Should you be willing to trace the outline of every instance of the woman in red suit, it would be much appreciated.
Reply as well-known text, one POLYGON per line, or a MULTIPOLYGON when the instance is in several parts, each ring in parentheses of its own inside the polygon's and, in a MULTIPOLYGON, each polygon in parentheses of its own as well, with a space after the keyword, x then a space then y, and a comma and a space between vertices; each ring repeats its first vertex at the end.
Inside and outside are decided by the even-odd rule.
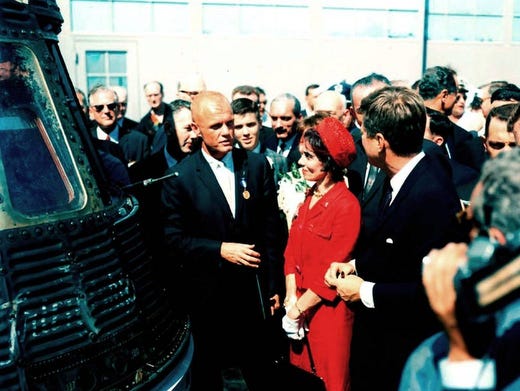
POLYGON ((315 363, 316 371, 324 380, 328 391, 344 391, 350 389, 349 374, 349 355, 353 318, 353 314, 344 302, 337 296, 336 291, 325 285, 323 276, 332 261, 345 262, 349 260, 360 229, 360 206, 357 199, 348 189, 344 179, 344 170, 354 159, 356 151, 354 141, 351 135, 336 118, 326 118, 316 127, 305 132, 300 147, 303 156, 299 160, 304 178, 315 183, 309 191, 292 224, 285 253, 286 296, 284 302, 286 313, 282 321, 283 327, 291 341, 290 361, 303 369, 311 371, 308 350, 301 340, 306 336, 315 363))

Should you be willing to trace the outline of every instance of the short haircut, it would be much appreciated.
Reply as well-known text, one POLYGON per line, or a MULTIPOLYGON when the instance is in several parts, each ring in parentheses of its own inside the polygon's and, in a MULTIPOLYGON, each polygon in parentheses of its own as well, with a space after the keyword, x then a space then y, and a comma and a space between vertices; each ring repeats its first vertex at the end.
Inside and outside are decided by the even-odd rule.
POLYGON ((363 87, 370 86, 374 83, 376 82, 380 82, 386 85, 391 85, 391 81, 385 76, 381 74, 376 73, 372 73, 359 79, 354 82, 351 87, 350 94, 350 98, 352 101, 352 94, 353 90, 359 87, 363 87))
POLYGON ((306 87, 305 92, 305 96, 309 95, 311 89, 315 89, 321 87, 319 86, 321 85, 313 83, 315 84, 311 84, 306 87))
POLYGON ((118 103, 118 96, 116 92, 110 87, 103 84, 96 84, 95 86, 91 88, 88 94, 88 97, 89 105, 91 105, 91 97, 99 92, 108 92, 113 94, 115 98, 115 103, 118 103))
POLYGON ((361 103, 360 112, 364 114, 363 126, 368 137, 373 138, 378 133, 382 133, 390 145, 391 150, 398 156, 411 156, 420 152, 422 149, 427 114, 423 99, 413 90, 407 87, 397 86, 387 86, 373 92, 363 99, 361 103))
POLYGON ((484 84, 479 86, 478 88, 481 89, 487 89, 489 93, 490 97, 492 95, 494 91, 509 84, 507 81, 503 80, 496 80, 484 84))
POLYGON ((453 124, 449 118, 445 115, 439 112, 433 112, 429 113, 430 123, 429 127, 431 134, 443 137, 444 143, 453 131, 453 124))
POLYGON ((282 93, 274 98, 271 102, 271 105, 275 102, 279 101, 288 100, 293 102, 293 111, 292 109, 293 115, 298 119, 301 115, 301 106, 300 102, 297 97, 289 93, 282 93))
POLYGON ((254 113, 259 123, 261 122, 259 111, 259 107, 258 103, 251 100, 247 98, 237 98, 230 103, 232 108, 233 114, 242 115, 249 113, 254 113))
POLYGON ((457 87, 454 70, 445 66, 435 66, 427 69, 418 83, 417 89, 422 98, 426 100, 434 98, 440 94, 442 90, 446 89, 450 93, 457 93, 457 87))
POLYGON ((496 158, 487 160, 482 168, 480 179, 483 186, 482 191, 478 193, 472 202, 472 207, 476 221, 480 224, 482 228, 487 229, 493 226, 505 233, 512 233, 520 230, 520 192, 520 154, 520 148, 514 148, 514 149, 500 153, 496 158))
POLYGON ((170 106, 172 109, 172 111, 174 114, 184 108, 191 110, 191 102, 183 99, 176 99, 171 102, 170 101, 170 106))
POLYGON ((520 119, 520 103, 516 103, 512 104, 513 108, 510 117, 509 116, 508 121, 507 128, 508 126, 508 131, 513 131, 515 123, 519 121, 520 119))
POLYGON ((240 85, 233 88, 232 93, 232 98, 235 94, 239 93, 243 95, 249 96, 250 95, 256 95, 259 99, 259 94, 257 88, 251 85, 240 85))
POLYGON ((156 84, 159 86, 160 92, 162 95, 164 92, 163 84, 161 82, 157 81, 151 81, 144 84, 143 89, 146 89, 149 85, 156 84))
POLYGON ((498 101, 503 101, 520 102, 520 88, 514 84, 508 82, 508 84, 497 89, 492 93, 490 99, 491 103, 498 101))
MULTIPOLYGON (((486 139, 489 135, 489 129, 490 123, 492 118, 495 118, 503 122, 507 122, 513 113, 516 106, 513 102, 509 104, 505 104, 500 106, 493 107, 486 118, 484 136, 486 139)), ((510 130, 508 129, 509 132, 512 132, 512 127, 510 130)))

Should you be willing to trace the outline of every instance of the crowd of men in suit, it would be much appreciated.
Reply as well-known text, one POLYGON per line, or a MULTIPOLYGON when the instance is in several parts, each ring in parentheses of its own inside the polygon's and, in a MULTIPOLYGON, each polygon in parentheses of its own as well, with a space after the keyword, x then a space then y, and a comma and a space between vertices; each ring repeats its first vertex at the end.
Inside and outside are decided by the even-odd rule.
MULTIPOLYGON (((261 322, 279 309, 283 286, 283 249, 288 234, 276 203, 277 181, 299 161, 303 118, 301 103, 291 92, 275 96, 262 113, 260 103, 266 99, 264 90, 248 85, 235 87, 229 100, 221 93, 208 90, 200 77, 178 85, 178 98, 170 104, 164 102, 163 84, 154 80, 143 87, 151 110, 138 122, 125 118, 126 90, 107 86, 96 86, 79 100, 88 110, 93 139, 99 144, 99 150, 118 158, 128 169, 128 178, 112 177, 143 201, 147 238, 159 259, 165 250, 178 267, 179 279, 165 275, 165 264, 158 263, 157 274, 170 293, 191 314, 196 342, 193 383, 194 390, 222 389, 221 365, 239 365, 251 390, 269 389, 261 354, 255 355, 269 344, 262 337, 261 322), (185 110, 191 112, 183 137, 178 134, 182 121, 174 116, 185 110), (249 124, 259 127, 253 138, 249 136, 249 124)), ((494 181, 481 177, 482 167, 489 177, 493 176, 493 159, 516 146, 513 129, 518 128, 520 93, 512 83, 486 84, 481 104, 485 122, 482 137, 448 119, 455 105, 467 91, 459 82, 454 70, 444 66, 429 67, 412 87, 394 86, 384 75, 372 73, 345 87, 320 90, 318 84, 311 84, 306 93, 318 92, 304 115, 335 116, 354 137, 357 153, 346 174, 349 188, 361 205, 363 222, 351 263, 333 263, 324 278, 327 285, 356 312, 351 351, 352 390, 398 390, 406 360, 425 339, 450 327, 434 305, 440 294, 423 283, 423 258, 451 242, 468 243, 473 239, 458 216, 469 207, 477 189, 485 192, 494 181)), ((507 386, 516 375, 510 368, 504 381, 499 370, 489 387, 507 386)), ((445 381, 445 371, 437 371, 438 385, 445 381)), ((480 360, 468 353, 464 360, 480 360)), ((503 232, 514 228, 499 226, 503 232)), ((487 220, 486 230, 493 228, 487 220)))

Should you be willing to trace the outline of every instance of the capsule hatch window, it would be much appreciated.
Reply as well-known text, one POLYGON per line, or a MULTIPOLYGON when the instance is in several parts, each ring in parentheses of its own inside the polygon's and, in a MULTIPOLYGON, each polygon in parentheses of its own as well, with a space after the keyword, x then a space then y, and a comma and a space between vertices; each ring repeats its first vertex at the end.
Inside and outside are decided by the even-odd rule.
POLYGON ((85 192, 51 97, 36 57, 28 47, 22 45, 0 42, 0 211, 11 216, 12 220, 36 218, 40 216, 80 209, 85 203, 85 192))

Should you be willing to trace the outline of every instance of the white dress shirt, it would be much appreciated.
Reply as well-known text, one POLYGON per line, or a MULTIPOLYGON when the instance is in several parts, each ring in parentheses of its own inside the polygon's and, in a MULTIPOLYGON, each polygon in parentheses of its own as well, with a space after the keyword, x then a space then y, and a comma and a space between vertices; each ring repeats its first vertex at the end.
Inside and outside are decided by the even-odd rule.
POLYGON ((231 152, 226 154, 221 160, 215 159, 203 150, 202 149, 202 154, 209 164, 225 196, 234 218, 235 216, 236 203, 235 196, 235 189, 234 166, 231 152))

